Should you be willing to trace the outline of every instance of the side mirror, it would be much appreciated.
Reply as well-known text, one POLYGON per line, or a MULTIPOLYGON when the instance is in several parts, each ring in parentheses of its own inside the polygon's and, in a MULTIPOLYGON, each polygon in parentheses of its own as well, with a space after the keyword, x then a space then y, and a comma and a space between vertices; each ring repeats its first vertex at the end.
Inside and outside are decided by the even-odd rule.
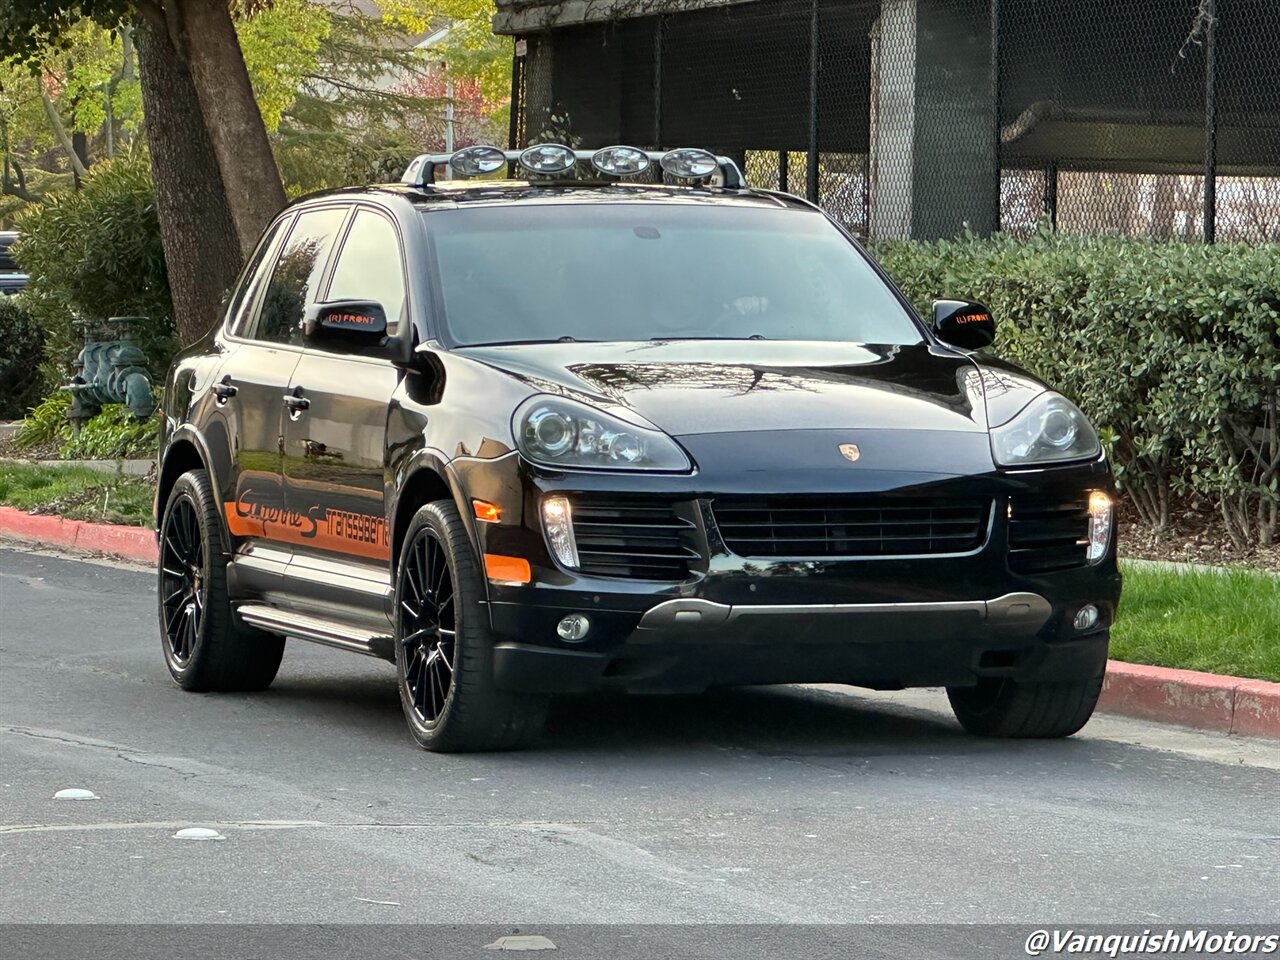
POLYGON ((385 311, 380 302, 364 300, 341 300, 313 304, 306 309, 303 322, 303 337, 323 348, 349 352, 358 352, 380 345, 387 337, 387 323, 385 311))
POLYGON ((994 320, 989 310, 983 305, 971 301, 937 300, 933 304, 933 328, 936 335, 946 343, 963 349, 974 350, 990 345, 995 339, 996 329, 994 320))

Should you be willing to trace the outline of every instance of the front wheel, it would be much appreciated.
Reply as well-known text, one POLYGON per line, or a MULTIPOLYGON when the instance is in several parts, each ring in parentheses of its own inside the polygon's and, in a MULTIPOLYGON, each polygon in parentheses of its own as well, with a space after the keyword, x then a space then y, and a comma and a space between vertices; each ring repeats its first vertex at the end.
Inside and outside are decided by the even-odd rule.
POLYGON ((452 502, 440 501, 421 506, 410 523, 400 555, 396 587, 395 648, 401 704, 412 735, 423 748, 439 752, 464 752, 520 748, 532 741, 544 726, 547 698, 502 692, 494 686, 492 663, 493 642, 483 608, 484 584, 460 515, 452 502))
POLYGON ((947 687, 947 694, 956 717, 967 732, 980 736, 999 738, 1063 738, 1078 732, 1089 720, 1096 706, 1104 678, 1100 675, 1092 680, 1020 682, 1005 679, 986 679, 971 687, 947 687))

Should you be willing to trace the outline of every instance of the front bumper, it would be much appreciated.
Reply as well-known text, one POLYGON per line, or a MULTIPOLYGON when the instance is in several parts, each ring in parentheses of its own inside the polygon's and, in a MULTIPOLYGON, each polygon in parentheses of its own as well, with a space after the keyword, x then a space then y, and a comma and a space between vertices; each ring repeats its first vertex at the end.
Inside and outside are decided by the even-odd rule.
POLYGON ((697 477, 672 478, 545 475, 521 463, 519 483, 476 474, 463 487, 496 503, 504 490, 519 494, 503 503, 503 516, 520 522, 475 525, 479 551, 529 558, 533 576, 528 585, 489 583, 488 614, 495 639, 494 666, 497 683, 507 689, 556 693, 611 689, 645 692, 695 692, 716 685, 837 682, 882 689, 942 685, 968 686, 990 676, 1026 681, 1087 679, 1102 673, 1121 585, 1113 544, 1100 563, 1031 576, 1014 573, 1008 563, 1008 498, 1016 493, 1112 488, 1108 469, 1102 461, 1082 466, 976 477, 925 478, 892 485, 918 495, 991 496, 994 505, 987 537, 981 549, 962 555, 881 558, 749 559, 731 553, 720 537, 710 505, 717 494, 701 488, 697 477), (583 576, 560 568, 549 555, 537 516, 542 495, 597 493, 625 488, 621 496, 662 496, 677 503, 696 527, 699 561, 680 583, 583 576), (581 642, 561 641, 555 626, 568 613, 586 614, 592 626, 581 642), (1099 608, 1097 624, 1082 634, 1071 625, 1077 611, 1088 603, 1099 608))

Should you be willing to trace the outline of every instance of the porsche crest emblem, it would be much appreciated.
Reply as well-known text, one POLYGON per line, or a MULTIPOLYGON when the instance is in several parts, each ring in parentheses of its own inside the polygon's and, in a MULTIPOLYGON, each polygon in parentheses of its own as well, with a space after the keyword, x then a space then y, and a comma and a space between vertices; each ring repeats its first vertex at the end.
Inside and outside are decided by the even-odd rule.
POLYGON ((858 444, 849 443, 839 445, 839 450, 844 458, 852 462, 857 462, 860 458, 860 450, 858 444))

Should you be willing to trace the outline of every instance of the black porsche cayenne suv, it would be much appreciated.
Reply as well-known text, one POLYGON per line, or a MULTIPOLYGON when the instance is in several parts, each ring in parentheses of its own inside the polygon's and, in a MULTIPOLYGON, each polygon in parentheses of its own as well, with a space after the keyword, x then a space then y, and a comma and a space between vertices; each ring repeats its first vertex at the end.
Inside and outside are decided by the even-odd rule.
POLYGON ((852 238, 812 204, 746 186, 732 161, 693 149, 656 153, 621 146, 588 153, 545 144, 519 154, 482 146, 413 161, 401 184, 323 193, 294 202, 270 224, 238 283, 219 328, 176 360, 167 377, 157 504, 160 627, 168 670, 186 690, 259 690, 273 681, 288 636, 394 661, 405 715, 419 744, 442 752, 522 746, 538 733, 549 695, 594 690, 685 692, 717 685, 838 682, 879 689, 945 685, 959 722, 974 734, 1013 737, 1069 736, 1088 720, 1099 693, 1120 586, 1112 525, 1112 477, 1096 433, 1076 407, 1029 374, 978 351, 994 337, 993 319, 977 304, 940 300, 926 325, 852 238), (485 179, 507 167, 525 169, 525 180, 485 179))

